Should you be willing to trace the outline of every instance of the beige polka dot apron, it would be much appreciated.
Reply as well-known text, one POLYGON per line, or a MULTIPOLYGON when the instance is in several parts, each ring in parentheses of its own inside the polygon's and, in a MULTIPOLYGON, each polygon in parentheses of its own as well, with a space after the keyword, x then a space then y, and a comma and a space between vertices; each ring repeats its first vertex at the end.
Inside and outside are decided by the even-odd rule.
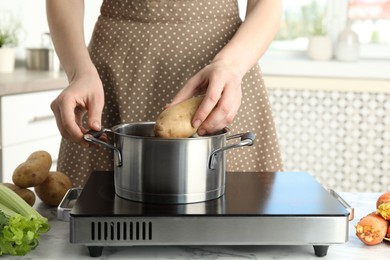
MULTIPOLYGON (((236 0, 104 0, 101 9, 89 47, 92 59, 100 74, 105 90, 105 104, 102 121, 103 127, 110 128, 121 123, 147 121, 154 121, 164 105, 170 102, 179 89, 188 79, 212 60, 215 55, 231 38, 241 23, 236 0)), ((269 102, 259 67, 255 66, 245 76, 242 81, 243 97, 239 112, 230 128, 232 134, 251 131, 257 134, 255 145, 227 151, 227 171, 280 171, 282 167, 276 133, 269 102)), ((71 177, 74 186, 83 186, 92 170, 113 170, 113 151, 104 147, 96 148, 85 148, 63 139, 59 153, 58 169, 71 177)))

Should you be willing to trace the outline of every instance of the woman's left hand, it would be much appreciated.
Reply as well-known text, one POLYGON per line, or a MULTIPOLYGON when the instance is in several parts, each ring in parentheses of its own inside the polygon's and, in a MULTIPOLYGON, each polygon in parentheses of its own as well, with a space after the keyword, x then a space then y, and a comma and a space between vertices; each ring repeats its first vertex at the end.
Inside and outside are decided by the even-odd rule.
POLYGON ((241 82, 242 78, 232 65, 226 64, 223 60, 214 61, 205 67, 189 79, 167 107, 174 105, 194 96, 198 94, 206 94, 197 111, 194 115, 192 121, 192 125, 196 128, 198 128, 198 135, 204 135, 207 133, 212 133, 220 130, 232 123, 240 107, 242 95, 241 82))

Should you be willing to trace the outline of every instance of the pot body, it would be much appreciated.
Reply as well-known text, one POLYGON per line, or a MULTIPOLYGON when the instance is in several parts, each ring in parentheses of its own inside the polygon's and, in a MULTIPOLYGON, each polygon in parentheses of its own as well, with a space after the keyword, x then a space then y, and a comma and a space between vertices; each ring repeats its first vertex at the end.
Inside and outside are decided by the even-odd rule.
POLYGON ((84 140, 101 145, 114 150, 114 177, 115 191, 118 196, 130 200, 149 203, 174 204, 181 204, 205 201, 215 199, 223 195, 225 191, 225 151, 234 148, 245 146, 250 146, 254 143, 255 135, 251 132, 232 135, 227 137, 228 129, 226 128, 213 135, 187 138, 166 138, 154 137, 154 122, 142 122, 116 125, 111 129, 103 129, 99 132, 91 131, 84 135, 84 140), (114 144, 109 144, 99 139, 103 133, 113 134, 114 144), (240 142, 226 145, 227 140, 241 138, 240 142))
POLYGON ((58 58, 53 48, 29 48, 27 49, 26 50, 26 66, 28 70, 54 71, 59 71, 60 69, 60 63, 58 58))
POLYGON ((203 201, 218 198, 224 194, 225 184, 225 152, 217 153, 211 163, 210 158, 213 151, 224 146, 226 141, 226 132, 208 137, 173 139, 166 139, 153 137, 154 123, 138 123, 136 124, 127 124, 116 126, 111 129, 114 133, 114 146, 118 149, 116 153, 121 152, 122 163, 118 163, 121 157, 115 156, 115 189, 118 196, 131 200, 155 203, 189 203, 203 201))

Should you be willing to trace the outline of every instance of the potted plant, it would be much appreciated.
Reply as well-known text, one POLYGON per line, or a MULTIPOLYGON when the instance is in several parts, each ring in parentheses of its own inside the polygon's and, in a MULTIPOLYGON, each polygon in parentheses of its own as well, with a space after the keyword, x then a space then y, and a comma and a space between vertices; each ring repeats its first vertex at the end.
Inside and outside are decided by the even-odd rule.
POLYGON ((8 19, 8 21, 0 21, 0 72, 6 73, 13 72, 15 65, 15 48, 18 44, 18 35, 20 28, 20 23, 14 21, 14 19, 8 19))
POLYGON ((307 7, 306 11, 306 15, 308 22, 309 27, 308 47, 307 51, 308 57, 314 60, 330 60, 333 55, 333 45, 332 38, 328 34, 328 33, 325 21, 326 8, 319 5, 317 1, 313 0, 307 7))

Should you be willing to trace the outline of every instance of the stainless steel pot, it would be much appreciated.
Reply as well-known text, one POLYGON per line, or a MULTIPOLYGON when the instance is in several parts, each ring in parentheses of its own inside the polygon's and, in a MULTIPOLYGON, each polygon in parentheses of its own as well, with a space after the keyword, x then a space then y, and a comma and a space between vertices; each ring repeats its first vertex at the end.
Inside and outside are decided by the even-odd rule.
POLYGON ((61 67, 59 59, 53 47, 51 37, 49 33, 43 33, 41 36, 41 46, 34 48, 26 48, 26 66, 28 70, 33 70, 54 71, 60 71, 61 67))
POLYGON ((122 124, 115 126, 111 129, 103 129, 99 132, 91 131, 84 136, 85 140, 102 145, 114 150, 114 169, 115 191, 117 195, 123 198, 136 201, 152 203, 166 203, 170 204, 199 202, 217 198, 223 195, 225 190, 225 151, 236 147, 251 146, 254 142, 255 134, 251 133, 238 134, 227 137, 229 131, 227 128, 213 135, 189 138, 164 138, 154 137, 154 122, 142 122, 122 124), (114 145, 110 144, 99 139, 103 133, 112 133, 114 137, 114 145), (226 140, 240 138, 240 142, 226 145, 226 140))
POLYGON ((26 66, 28 70, 52 71, 59 71, 60 69, 60 63, 58 58, 53 48, 27 48, 26 51, 26 66))

